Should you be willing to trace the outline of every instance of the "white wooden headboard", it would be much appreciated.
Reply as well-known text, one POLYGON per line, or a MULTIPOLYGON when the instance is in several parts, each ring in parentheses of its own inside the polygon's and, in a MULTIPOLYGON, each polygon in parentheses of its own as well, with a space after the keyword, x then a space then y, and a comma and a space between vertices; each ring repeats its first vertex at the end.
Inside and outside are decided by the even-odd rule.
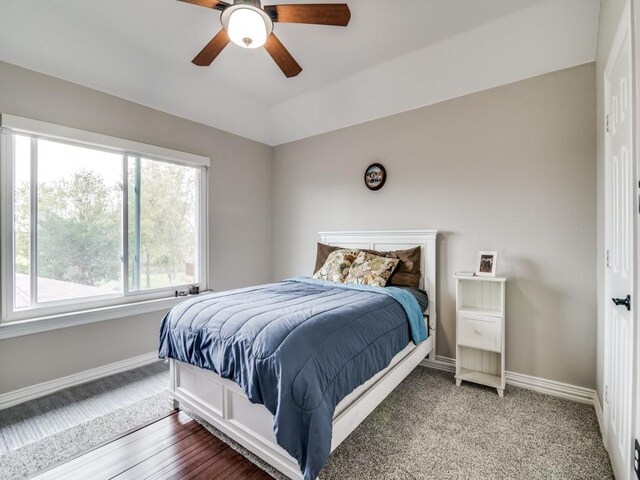
POLYGON ((436 252, 437 230, 414 230, 410 231, 366 231, 320 232, 320 242, 330 245, 348 248, 369 249, 381 251, 402 250, 421 246, 421 279, 420 286, 427 292, 429 299, 429 333, 434 336, 433 351, 433 358, 435 358, 435 337, 437 321, 437 293, 436 270, 436 252))

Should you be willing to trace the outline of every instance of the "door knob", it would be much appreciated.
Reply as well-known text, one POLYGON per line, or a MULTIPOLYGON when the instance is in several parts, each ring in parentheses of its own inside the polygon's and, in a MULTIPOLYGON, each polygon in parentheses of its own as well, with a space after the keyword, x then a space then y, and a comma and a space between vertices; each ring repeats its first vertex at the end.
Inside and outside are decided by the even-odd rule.
POLYGON ((617 306, 621 306, 622 305, 626 307, 627 311, 630 311, 631 307, 631 297, 632 296, 628 295, 624 299, 618 298, 612 298, 613 303, 617 306))

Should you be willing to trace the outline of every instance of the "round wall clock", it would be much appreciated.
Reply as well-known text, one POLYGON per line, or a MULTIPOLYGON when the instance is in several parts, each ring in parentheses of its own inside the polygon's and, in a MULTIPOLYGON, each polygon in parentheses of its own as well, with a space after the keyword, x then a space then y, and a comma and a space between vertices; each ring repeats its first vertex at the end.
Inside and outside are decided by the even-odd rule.
POLYGON ((386 170, 380 163, 376 163, 369 166, 365 172, 364 179, 366 186, 371 190, 375 191, 381 189, 384 185, 386 181, 386 170))

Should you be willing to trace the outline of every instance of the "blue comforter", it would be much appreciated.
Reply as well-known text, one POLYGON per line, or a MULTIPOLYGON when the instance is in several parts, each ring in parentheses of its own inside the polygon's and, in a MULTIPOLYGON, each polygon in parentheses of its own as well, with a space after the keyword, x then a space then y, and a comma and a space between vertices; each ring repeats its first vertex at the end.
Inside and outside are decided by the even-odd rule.
POLYGON ((159 355, 162 359, 168 357, 207 369, 236 382, 244 391, 251 402, 262 404, 274 415, 274 433, 279 444, 298 461, 305 480, 315 479, 329 456, 332 436, 332 420, 336 405, 357 387, 388 366, 392 358, 412 340, 417 344, 426 339, 427 333, 418 303, 410 293, 394 287, 383 288, 340 284, 309 279, 291 279, 284 282, 195 297, 173 308, 164 318, 161 325, 159 355))

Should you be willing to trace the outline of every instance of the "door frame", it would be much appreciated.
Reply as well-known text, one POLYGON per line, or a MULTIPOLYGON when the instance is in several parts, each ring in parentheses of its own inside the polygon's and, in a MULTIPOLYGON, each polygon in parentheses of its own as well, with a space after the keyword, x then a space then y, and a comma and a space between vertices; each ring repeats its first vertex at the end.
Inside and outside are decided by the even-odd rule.
MULTIPOLYGON (((631 67, 632 84, 630 89, 632 112, 631 118, 632 124, 632 176, 635 187, 633 198, 633 223, 632 230, 634 237, 632 242, 634 246, 632 264, 634 269, 633 276, 632 300, 634 307, 633 327, 634 331, 633 340, 632 380, 631 421, 631 431, 635 438, 640 438, 640 409, 636 407, 640 396, 640 336, 640 309, 636 305, 640 306, 640 270, 639 266, 640 252, 640 224, 639 220, 640 180, 638 160, 640 156, 637 127, 640 123, 640 106, 637 101, 640 97, 640 89, 637 53, 639 50, 634 25, 640 25, 640 0, 627 0, 619 20, 615 37, 608 55, 604 72, 604 137, 604 208, 605 248, 604 255, 605 261, 602 298, 603 305, 611 301, 609 297, 609 283, 607 271, 608 227, 608 215, 610 203, 609 194, 609 178, 607 167, 610 140, 607 130, 606 120, 611 111, 608 104, 609 90, 607 79, 613 54, 620 48, 623 32, 622 27, 626 22, 630 36, 632 62, 631 67)), ((608 386, 607 357, 605 352, 604 357, 604 372, 603 413, 608 411, 606 396, 608 386)), ((608 419, 603 414, 602 431, 604 446, 608 447, 608 419)), ((628 471, 628 479, 636 478, 632 461, 628 471)), ((608 309, 604 308, 605 330, 609 315, 608 309)), ((629 446, 631 459, 633 460, 633 441, 629 446)), ((608 348, 605 341, 604 348, 608 348)))
MULTIPOLYGON (((640 25, 640 0, 629 0, 630 8, 632 63, 633 87, 631 91, 633 96, 632 103, 635 109, 633 117, 634 119, 633 138, 635 150, 635 162, 636 174, 635 183, 638 188, 636 202, 640 203, 640 167, 638 163, 640 159, 640 137, 637 130, 640 125, 640 58, 640 36, 636 30, 640 25)), ((635 341, 633 350, 635 355, 635 373, 634 377, 635 383, 635 395, 632 401, 633 417, 635 425, 634 436, 640 442, 640 408, 638 404, 640 400, 640 312, 636 308, 635 329, 635 341)), ((640 219, 635 214, 636 222, 634 230, 636 234, 636 298, 640 299, 640 219)), ((640 209, 640 205, 635 206, 640 209)), ((636 210, 639 214, 640 210, 636 210)))

